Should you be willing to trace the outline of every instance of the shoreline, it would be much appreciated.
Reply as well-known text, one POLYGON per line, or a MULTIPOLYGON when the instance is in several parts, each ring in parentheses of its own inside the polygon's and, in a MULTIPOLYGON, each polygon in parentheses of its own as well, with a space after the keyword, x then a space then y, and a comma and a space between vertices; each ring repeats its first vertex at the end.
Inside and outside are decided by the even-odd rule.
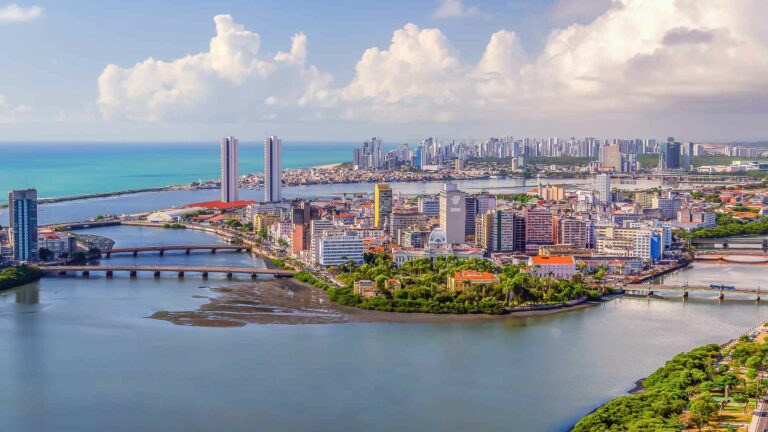
MULTIPOLYGON (((569 426, 568 431, 573 430, 579 421, 593 414, 603 406, 617 399, 625 396, 634 395, 642 393, 645 389, 643 385, 644 381, 649 377, 647 376, 635 381, 632 387, 623 394, 613 397, 605 402, 600 404, 587 413, 578 418, 578 420, 569 426)), ((759 329, 768 325, 768 321, 764 320, 743 332, 736 337, 731 339, 724 343, 719 344, 721 350, 726 349, 738 342, 740 337, 747 335, 759 329)))

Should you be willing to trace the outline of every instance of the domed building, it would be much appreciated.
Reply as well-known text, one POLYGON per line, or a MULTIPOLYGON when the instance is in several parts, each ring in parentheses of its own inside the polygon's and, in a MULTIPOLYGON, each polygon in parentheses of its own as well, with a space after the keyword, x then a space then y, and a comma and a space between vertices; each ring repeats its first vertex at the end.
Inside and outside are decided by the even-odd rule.
POLYGON ((484 252, 482 249, 459 246, 454 247, 448 242, 446 233, 441 228, 437 227, 429 235, 427 244, 423 249, 409 248, 393 248, 392 254, 394 263, 399 267, 409 260, 424 258, 428 258, 432 261, 438 257, 445 257, 454 255, 460 258, 483 258, 484 252))

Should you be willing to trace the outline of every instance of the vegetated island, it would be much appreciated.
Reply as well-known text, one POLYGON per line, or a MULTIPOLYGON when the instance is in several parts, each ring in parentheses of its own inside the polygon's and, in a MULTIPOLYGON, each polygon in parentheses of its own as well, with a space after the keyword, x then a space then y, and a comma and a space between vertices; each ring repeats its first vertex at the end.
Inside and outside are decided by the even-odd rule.
POLYGON ((366 262, 358 266, 351 262, 329 270, 339 284, 305 271, 296 273, 295 278, 326 291, 331 301, 344 305, 363 309, 390 312, 446 314, 503 314, 518 310, 544 309, 567 306, 579 300, 598 300, 610 289, 588 285, 581 273, 568 280, 557 280, 546 277, 538 277, 524 270, 523 266, 511 265, 500 267, 484 259, 462 259, 454 256, 440 257, 433 260, 422 258, 408 261, 398 268, 386 253, 366 255, 366 262), (490 273, 496 277, 492 283, 468 284, 460 289, 448 287, 448 277, 465 270, 490 273), (373 281, 373 295, 365 296, 355 290, 355 284, 361 281, 373 281))
POLYGON ((710 344, 679 354, 642 381, 638 392, 613 399, 580 420, 573 428, 573 432, 640 431, 679 431, 693 428, 710 431, 731 431, 744 430, 753 417, 750 408, 757 409, 757 403, 764 398, 768 387, 768 379, 762 376, 768 364, 765 326, 761 326, 750 334, 746 334, 724 346, 710 344))
POLYGON ((0 290, 4 290, 17 287, 40 279, 42 272, 36 266, 19 265, 21 266, 8 267, 0 271, 0 290))

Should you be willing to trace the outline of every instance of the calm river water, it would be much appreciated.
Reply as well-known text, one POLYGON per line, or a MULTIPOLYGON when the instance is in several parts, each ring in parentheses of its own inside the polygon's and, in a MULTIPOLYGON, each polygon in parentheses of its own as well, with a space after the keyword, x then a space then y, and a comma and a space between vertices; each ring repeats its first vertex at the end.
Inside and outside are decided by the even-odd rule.
MULTIPOLYGON (((705 343, 727 341, 768 316, 766 306, 735 302, 621 299, 578 311, 535 318, 511 318, 479 323, 409 324, 250 325, 239 328, 185 327, 145 318, 157 310, 186 310, 206 301, 197 295, 211 295, 207 287, 251 282, 247 279, 229 281, 213 276, 209 279, 141 276, 134 281, 121 274, 110 280, 94 274, 89 280, 76 277, 50 278, 0 295, 0 423, 3 431, 296 431, 405 430, 562 431, 604 401, 621 394, 677 353, 705 343)), ((114 238, 120 246, 151 244, 192 244, 219 242, 205 233, 130 227, 113 227, 89 231, 114 238)), ((111 262, 264 265, 257 258, 233 253, 178 255, 169 252, 166 256, 113 257, 111 262)), ((761 277, 760 266, 740 266, 727 274, 733 284, 761 277)))

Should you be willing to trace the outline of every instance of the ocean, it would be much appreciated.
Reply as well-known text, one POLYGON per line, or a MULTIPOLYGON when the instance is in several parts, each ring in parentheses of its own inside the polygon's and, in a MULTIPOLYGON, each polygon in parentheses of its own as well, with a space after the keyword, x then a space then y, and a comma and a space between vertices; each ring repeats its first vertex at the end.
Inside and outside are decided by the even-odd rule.
MULTIPOLYGON (((37 188, 40 199, 164 186, 174 184, 187 184, 200 179, 213 179, 219 177, 219 147, 217 142, 203 143, 65 143, 7 143, 0 143, 0 192, 23 188, 37 188)), ((282 162, 283 168, 301 168, 350 161, 353 149, 359 143, 325 142, 283 142, 282 162)), ((240 174, 263 172, 263 142, 240 142, 240 174)))

